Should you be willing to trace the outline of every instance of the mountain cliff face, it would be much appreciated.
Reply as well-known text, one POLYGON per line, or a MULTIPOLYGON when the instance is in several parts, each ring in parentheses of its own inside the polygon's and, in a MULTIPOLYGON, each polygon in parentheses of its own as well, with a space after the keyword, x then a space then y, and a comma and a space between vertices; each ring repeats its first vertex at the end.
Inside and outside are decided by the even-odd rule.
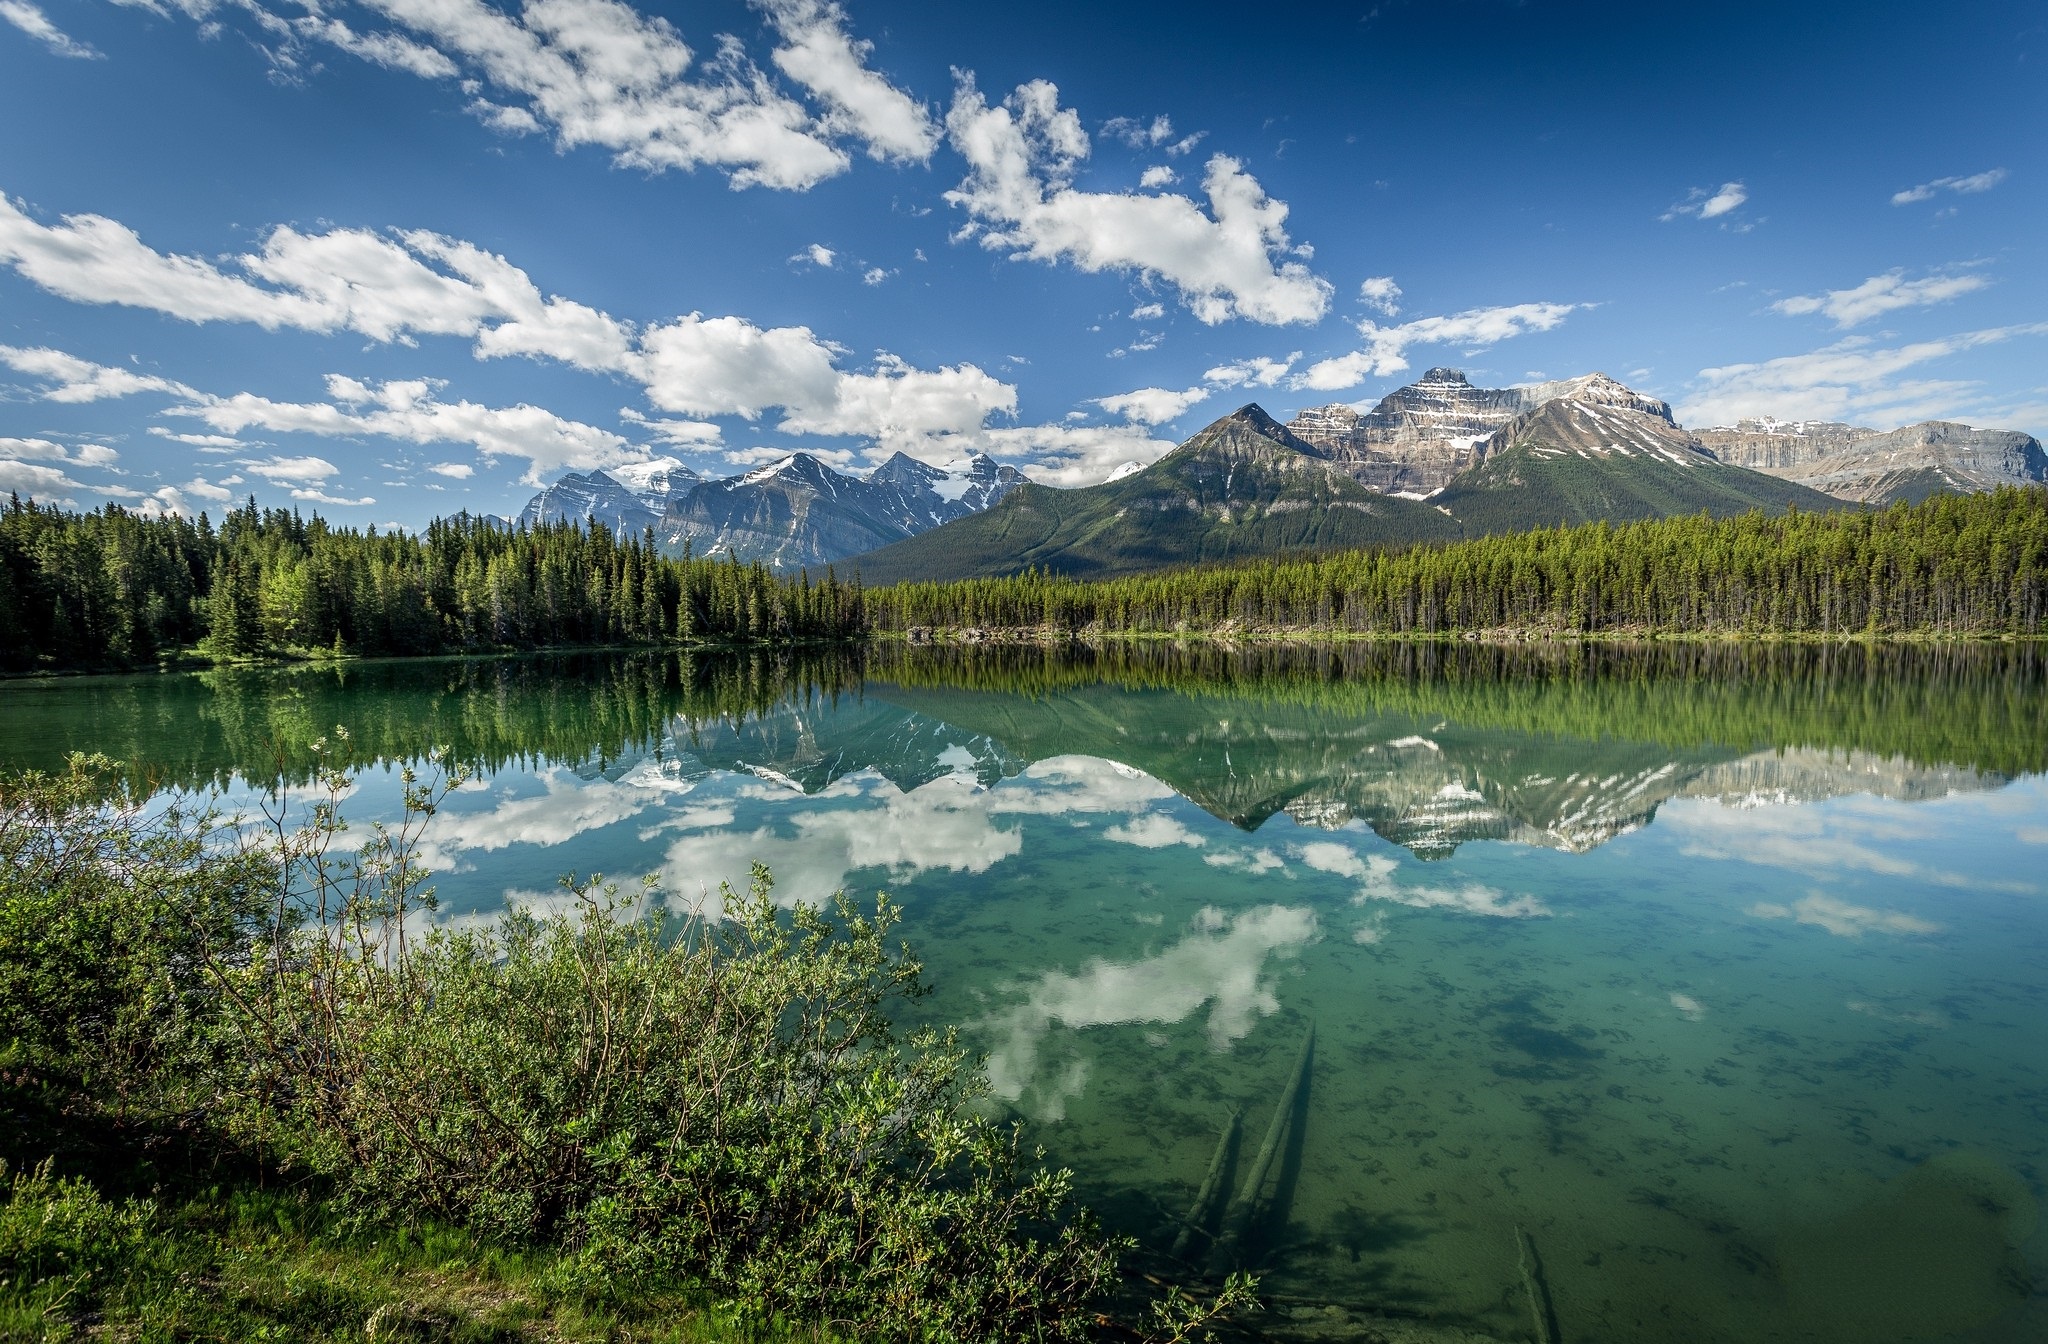
POLYGON ((2004 486, 2048 483, 2048 457, 2037 440, 2017 431, 1980 429, 1953 422, 1930 421, 1886 433, 1835 422, 1788 422, 1748 418, 1732 426, 1700 430, 1700 441, 1722 460, 1772 474, 1853 502, 1876 504, 1918 500, 1942 491, 1977 492, 2004 486))
POLYGON ((1374 490, 1422 497, 1446 486, 1454 476, 1478 464, 1487 440, 1512 420, 1548 402, 1566 398, 1586 404, 1631 410, 1671 422, 1670 407, 1601 373, 1525 387, 1490 389, 1474 387, 1460 370, 1431 368, 1419 381, 1390 394, 1365 414, 1341 404, 1312 408, 1298 414, 1287 427, 1374 490))
POLYGON ((1706 512, 1721 517, 1755 510, 1780 511, 1791 505, 1814 511, 1843 507, 1841 501, 1776 477, 1722 463, 1670 420, 1667 407, 1662 414, 1611 401, 1595 403, 1566 398, 1547 401, 1509 423, 1479 447, 1480 462, 1431 500, 1456 516, 1470 535, 1521 530, 1536 526, 1658 518, 1706 512))
POLYGON ((1098 576, 1287 551, 1456 539, 1457 525, 1436 508, 1373 491, 1254 404, 1221 418, 1147 468, 1087 488, 1062 490, 1026 483, 993 507, 859 559, 862 576, 869 584, 923 578, 1010 574, 1032 566, 1074 576, 1098 576))
POLYGON ((679 550, 687 543, 695 554, 757 559, 780 569, 827 564, 913 535, 990 506, 1025 480, 1016 469, 979 454, 939 468, 898 453, 863 479, 836 471, 809 454, 796 453, 743 475, 710 481, 675 463, 635 464, 605 472, 571 473, 533 497, 518 521, 596 521, 632 535, 652 526, 665 549, 679 550))

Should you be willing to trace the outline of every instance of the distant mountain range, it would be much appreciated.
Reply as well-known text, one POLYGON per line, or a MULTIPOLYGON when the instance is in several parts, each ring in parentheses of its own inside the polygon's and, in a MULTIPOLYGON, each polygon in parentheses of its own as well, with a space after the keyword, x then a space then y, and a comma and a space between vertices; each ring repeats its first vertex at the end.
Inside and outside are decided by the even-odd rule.
POLYGON ((518 517, 520 522, 593 521, 634 534, 651 528, 665 551, 679 552, 687 545, 695 555, 760 560, 781 571, 829 564, 906 538, 994 504, 1025 479, 1016 469, 978 454, 940 469, 898 453, 864 477, 838 472, 810 454, 793 453, 739 476, 708 480, 686 468, 632 466, 565 476, 535 496, 518 517))
POLYGON ((631 534, 651 529, 665 550, 762 561, 781 571, 857 559, 867 581, 1012 573, 1032 565, 1062 573, 1103 575, 1287 551, 1445 541, 1562 523, 1869 504, 2048 481, 2048 455, 2026 434, 1934 421, 1887 433, 1834 422, 1748 421, 1694 432, 1677 425, 1669 405, 1601 373, 1516 388, 1478 388, 1456 369, 1434 368, 1364 412, 1343 404, 1307 408, 1283 426, 1254 404, 1216 421, 1149 468, 1128 464, 1103 484, 1073 490, 1040 486, 980 453, 938 468, 900 453, 862 477, 798 452, 732 478, 709 479, 676 464, 642 464, 565 476, 533 497, 517 521, 594 520, 631 534))

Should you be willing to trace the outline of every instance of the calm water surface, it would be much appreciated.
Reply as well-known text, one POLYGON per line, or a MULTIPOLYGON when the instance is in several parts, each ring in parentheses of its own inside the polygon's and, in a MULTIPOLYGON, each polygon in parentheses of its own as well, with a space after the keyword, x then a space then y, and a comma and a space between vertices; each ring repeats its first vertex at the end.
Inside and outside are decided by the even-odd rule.
POLYGON ((1534 1334, 1518 1233, 1526 1236, 1556 1338, 1568 1341, 2048 1340, 2048 1236, 2037 1220, 2048 1164, 2048 669, 2034 650, 1400 649, 878 654, 863 667, 601 657, 96 680, 0 687, 0 765, 52 764, 74 748, 116 754, 167 787, 224 787, 241 796, 304 779, 309 742, 342 723, 370 766, 347 808, 360 821, 394 808, 393 763, 442 744, 481 770, 428 831, 445 919, 480 919, 514 901, 550 904, 558 873, 659 874, 671 904, 689 904, 766 861, 788 900, 889 890, 939 991, 926 1005, 985 1049, 995 1090, 1108 1219, 1162 1256, 1178 1233, 1235 1111, 1218 1202, 1187 1251, 1195 1267, 1270 1131, 1276 1154, 1233 1251, 1297 1318, 1342 1335, 1345 1307, 1377 1308, 1519 1340, 1534 1334), (1272 1125, 1313 1025, 1314 1047, 1292 1116, 1272 1125))

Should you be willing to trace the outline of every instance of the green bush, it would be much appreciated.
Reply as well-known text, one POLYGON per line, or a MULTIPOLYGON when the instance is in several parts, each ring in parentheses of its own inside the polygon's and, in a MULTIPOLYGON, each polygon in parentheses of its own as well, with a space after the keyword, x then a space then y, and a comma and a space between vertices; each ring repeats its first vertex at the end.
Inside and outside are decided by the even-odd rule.
POLYGON ((239 844, 209 809, 184 800, 150 802, 106 757, 73 755, 62 774, 31 772, 0 780, 0 1050, 20 1064, 52 1069, 89 1085, 101 1101, 125 1106, 154 1084, 185 1079, 184 1069, 216 1004, 219 985, 213 969, 233 958, 263 921, 276 888, 274 858, 261 847, 239 844))
POLYGON ((575 911, 546 918, 514 912, 489 930, 437 931, 399 951, 395 930, 357 917, 346 895, 296 937, 290 975, 269 977, 265 1014, 245 1039, 270 1043, 280 1108, 317 1163, 345 1180, 351 1201, 366 1213, 430 1212, 499 1240, 564 1244, 563 1288, 615 1293, 684 1272, 759 1308, 927 1338, 1069 1337, 1114 1279, 1118 1247, 1070 1204, 1067 1173, 1024 1172, 1017 1137, 975 1114, 982 1079, 950 1033, 898 1039, 888 1009, 924 993, 916 963, 887 945, 894 910, 777 913, 765 869, 745 895, 722 890, 722 920, 633 917, 610 889, 575 888, 575 911))

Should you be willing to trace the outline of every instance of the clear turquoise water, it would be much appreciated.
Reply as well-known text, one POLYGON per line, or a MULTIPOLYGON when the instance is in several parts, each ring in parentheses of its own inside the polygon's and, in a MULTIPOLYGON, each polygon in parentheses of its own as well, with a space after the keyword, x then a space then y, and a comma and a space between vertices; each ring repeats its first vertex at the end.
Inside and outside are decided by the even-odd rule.
MULTIPOLYGON (((995 1090, 1108 1220, 1164 1255, 1235 1108, 1244 1120, 1231 1183, 1245 1176, 1314 1023, 1307 1087, 1236 1254, 1283 1302, 1346 1303, 1531 1338, 1517 1229, 1534 1245, 1558 1338, 1575 1341, 2048 1339, 2048 1239, 2034 1214, 2048 1176, 2048 703, 2035 654, 1814 658, 1451 658, 1441 665, 1370 653, 1079 663, 1043 657, 893 661, 824 678, 842 689, 778 694, 776 675, 610 660, 193 678, 114 679, 0 689, 0 763, 45 763, 70 746, 156 761, 171 784, 223 777, 244 794, 273 781, 329 721, 351 723, 368 756, 396 758, 440 740, 489 768, 451 800, 428 834, 446 919, 486 918, 509 901, 548 904, 558 873, 659 874, 671 905, 700 901, 763 860, 788 900, 889 890, 939 992, 925 1006, 985 1049, 995 1090)), ((394 806, 389 763, 367 769, 349 811, 362 820, 394 806)))

